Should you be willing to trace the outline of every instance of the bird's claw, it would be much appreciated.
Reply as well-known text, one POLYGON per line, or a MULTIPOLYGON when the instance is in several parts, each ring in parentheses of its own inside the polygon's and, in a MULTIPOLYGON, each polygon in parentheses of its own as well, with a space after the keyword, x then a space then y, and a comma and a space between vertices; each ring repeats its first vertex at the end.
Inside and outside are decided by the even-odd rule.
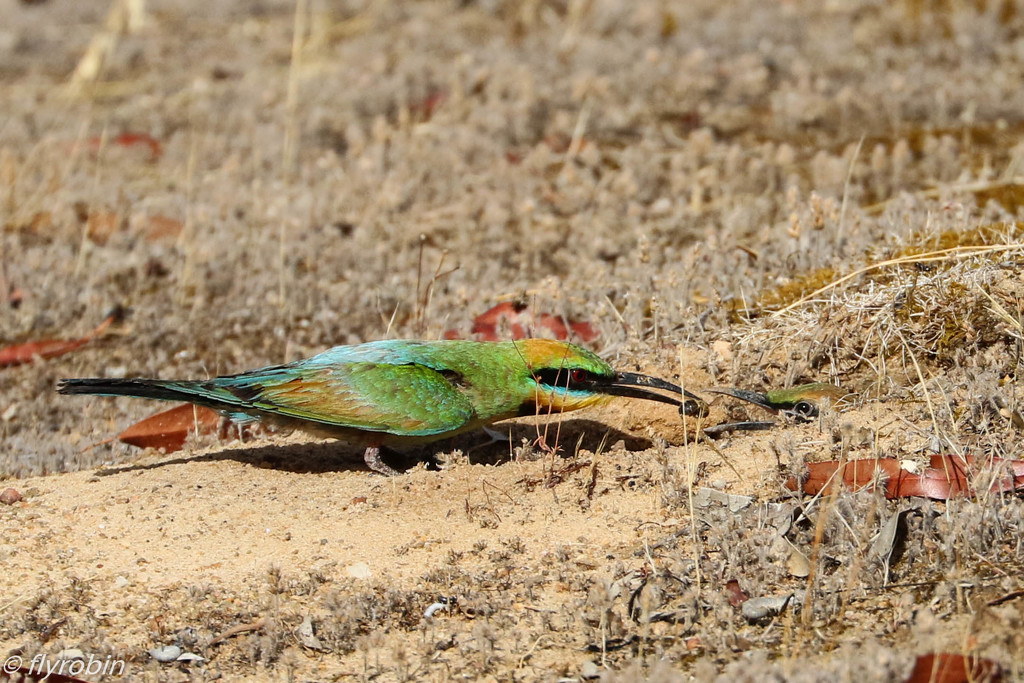
POLYGON ((389 465, 385 463, 381 457, 381 448, 374 446, 368 446, 364 453, 364 462, 370 469, 385 476, 397 476, 402 473, 389 465))

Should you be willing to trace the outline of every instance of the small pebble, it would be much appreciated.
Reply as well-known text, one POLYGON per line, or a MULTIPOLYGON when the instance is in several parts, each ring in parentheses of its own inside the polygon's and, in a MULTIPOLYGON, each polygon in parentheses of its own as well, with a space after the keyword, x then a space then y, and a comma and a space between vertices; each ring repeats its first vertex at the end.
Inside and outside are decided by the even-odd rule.
POLYGON ((424 613, 424 618, 431 618, 439 611, 448 609, 448 604, 440 602, 436 602, 427 607, 424 613))
POLYGON ((673 208, 672 201, 666 197, 661 197, 652 203, 649 208, 649 212, 651 216, 664 216, 670 214, 673 208))
POLYGON ((202 656, 189 652, 185 652, 177 657, 175 661, 184 662, 198 662, 207 661, 202 656))
POLYGON ((165 646, 160 646, 150 650, 149 653, 153 658, 159 662, 164 663, 172 662, 176 660, 181 656, 182 652, 181 648, 175 645, 167 645, 165 646))
POLYGON ((364 562, 358 562, 346 567, 346 574, 351 577, 359 579, 368 579, 373 575, 369 565, 364 562))
POLYGON ((11 505, 22 500, 22 496, 20 492, 13 488, 8 487, 0 493, 0 503, 7 505, 11 505))

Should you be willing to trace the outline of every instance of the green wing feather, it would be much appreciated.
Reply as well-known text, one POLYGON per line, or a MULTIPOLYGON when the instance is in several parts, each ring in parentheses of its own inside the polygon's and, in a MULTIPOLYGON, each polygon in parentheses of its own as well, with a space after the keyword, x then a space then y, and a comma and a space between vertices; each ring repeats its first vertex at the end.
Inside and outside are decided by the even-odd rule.
POLYGON ((235 405, 242 409, 249 407, 263 412, 312 421, 326 425, 381 432, 403 436, 426 436, 457 430, 467 425, 476 414, 468 398, 441 373, 418 364, 394 365, 371 363, 349 363, 336 368, 303 368, 286 366, 216 379, 205 384, 224 400, 227 391, 238 401, 235 405))

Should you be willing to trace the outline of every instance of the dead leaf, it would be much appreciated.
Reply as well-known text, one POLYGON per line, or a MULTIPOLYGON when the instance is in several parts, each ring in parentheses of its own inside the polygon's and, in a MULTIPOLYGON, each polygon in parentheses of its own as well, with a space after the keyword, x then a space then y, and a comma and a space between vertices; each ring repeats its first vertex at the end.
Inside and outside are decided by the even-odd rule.
POLYGON ((907 518, 910 514, 919 512, 919 507, 913 506, 899 511, 889 517, 881 527, 873 541, 869 550, 869 554, 881 562, 884 568, 884 583, 889 584, 890 570, 899 559, 902 554, 902 549, 907 533, 907 518))
POLYGON ((189 433, 196 431, 201 434, 215 433, 220 423, 220 415, 211 409, 190 404, 183 404, 151 416, 133 425, 119 435, 119 440, 130 445, 144 448, 148 447, 163 449, 169 453, 181 449, 189 433))
POLYGON ((725 592, 731 606, 736 607, 740 606, 749 599, 749 594, 741 588, 741 587, 737 579, 731 579, 726 584, 725 592))
MULTIPOLYGON (((567 319, 563 316, 546 313, 532 313, 526 304, 520 301, 513 301, 500 303, 476 317, 470 333, 480 341, 493 341, 530 338, 546 332, 551 336, 560 340, 567 340, 574 336, 585 343, 597 338, 597 332, 589 323, 567 319)), ((461 337, 457 330, 447 330, 444 335, 446 339, 457 339, 461 337)))
POLYGON ((882 525, 878 533, 871 544, 870 551, 871 555, 887 564, 889 563, 895 545, 901 517, 906 511, 902 511, 889 516, 888 520, 882 525))
POLYGON ((298 628, 295 632, 296 637, 305 648, 316 651, 325 652, 329 650, 316 635, 310 616, 306 615, 298 628))
POLYGON ((1003 680, 1002 670, 999 664, 991 660, 951 653, 930 653, 918 657, 910 675, 905 679, 905 683, 997 683, 1003 680))
MULTIPOLYGON (((131 149, 138 149, 148 152, 147 162, 156 162, 163 154, 162 144, 157 139, 146 133, 124 132, 109 140, 109 144, 131 149)), ((98 154, 103 143, 102 137, 94 137, 89 139, 89 149, 92 154, 98 154)))
POLYGON ((791 576, 798 578, 805 578, 811 574, 811 563, 808 557, 797 547, 787 540, 790 546, 791 550, 787 563, 787 568, 791 576))
POLYGON ((731 494, 715 489, 707 487, 701 487, 696 490, 694 498, 694 504, 701 508, 705 508, 709 507, 713 504, 719 504, 728 507, 730 512, 735 513, 747 507, 753 503, 753 497, 731 494))
POLYGON ((91 332, 80 338, 68 340, 42 340, 13 345, 0 348, 0 367, 7 367, 29 363, 38 358, 46 359, 60 356, 80 348, 95 338, 101 336, 112 323, 120 316, 119 312, 112 313, 91 332))
POLYGON ((1024 487, 1024 460, 1008 460, 997 458, 979 459, 973 456, 937 455, 931 457, 931 467, 920 473, 913 473, 902 469, 898 460, 891 458, 854 460, 847 463, 839 474, 839 461, 828 461, 808 464, 809 475, 800 485, 795 478, 788 479, 786 486, 792 490, 799 490, 812 495, 840 483, 853 490, 862 488, 877 480, 884 484, 886 498, 921 497, 944 500, 956 495, 974 495, 969 479, 974 476, 982 466, 990 464, 997 467, 1009 467, 1010 473, 998 478, 991 486, 992 492, 1006 492, 1024 487))

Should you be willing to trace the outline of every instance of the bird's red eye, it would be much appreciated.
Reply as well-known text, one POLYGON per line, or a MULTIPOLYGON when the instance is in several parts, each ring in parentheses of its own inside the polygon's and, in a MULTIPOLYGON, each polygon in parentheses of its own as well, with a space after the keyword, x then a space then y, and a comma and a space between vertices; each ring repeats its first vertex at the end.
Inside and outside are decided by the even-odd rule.
POLYGON ((571 382, 576 383, 580 383, 586 380, 587 374, 585 370, 579 369, 572 369, 570 372, 570 378, 571 382))

